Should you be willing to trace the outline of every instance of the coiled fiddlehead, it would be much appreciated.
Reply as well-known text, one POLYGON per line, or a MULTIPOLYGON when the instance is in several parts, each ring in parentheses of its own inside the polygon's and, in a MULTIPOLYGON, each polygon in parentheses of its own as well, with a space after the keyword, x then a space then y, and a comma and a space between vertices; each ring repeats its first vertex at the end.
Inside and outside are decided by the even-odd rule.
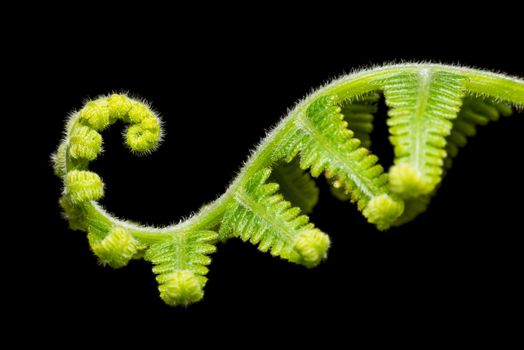
POLYGON ((457 152, 475 132, 476 127, 510 114, 512 107, 524 107, 524 81, 498 74, 460 67, 430 64, 406 64, 380 67, 347 75, 318 90, 299 103, 267 136, 247 161, 238 175, 223 195, 183 222, 163 228, 148 227, 117 219, 105 211, 97 202, 103 197, 105 189, 101 177, 88 170, 88 164, 100 155, 103 144, 100 132, 118 120, 128 124, 125 141, 133 153, 146 153, 155 149, 161 140, 162 132, 160 119, 145 103, 116 94, 89 102, 68 120, 63 140, 53 156, 55 174, 63 179, 64 189, 60 202, 71 229, 86 231, 91 248, 101 263, 117 268, 125 266, 130 260, 143 258, 153 263, 162 299, 169 305, 185 305, 202 299, 211 254, 215 251, 217 242, 237 237, 257 245, 259 249, 309 268, 317 265, 326 257, 330 242, 328 236, 313 225, 305 214, 311 212, 318 200, 318 190, 312 178, 324 174, 330 181, 338 198, 354 202, 367 219, 381 230, 409 221, 425 210, 457 152), (384 94, 386 105, 390 107, 388 124, 395 153, 395 163, 387 175, 370 150, 375 106, 380 94, 384 94))

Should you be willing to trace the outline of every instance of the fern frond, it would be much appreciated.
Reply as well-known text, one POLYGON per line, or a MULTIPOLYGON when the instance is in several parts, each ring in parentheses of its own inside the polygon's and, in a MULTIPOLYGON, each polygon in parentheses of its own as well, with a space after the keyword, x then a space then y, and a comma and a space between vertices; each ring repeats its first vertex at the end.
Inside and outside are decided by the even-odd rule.
POLYGON ((380 97, 378 93, 374 92, 372 93, 363 95, 351 100, 344 101, 341 105, 341 112, 344 116, 344 120, 348 123, 348 128, 354 133, 353 137, 359 139, 361 142, 361 147, 370 148, 371 144, 371 137, 370 135, 373 130, 374 113, 378 111, 377 103, 380 97))
POLYGON ((416 73, 403 73, 386 79, 383 83, 386 104, 390 107, 388 124, 391 135, 390 140, 394 146, 395 158, 395 164, 390 170, 391 189, 405 198, 415 197, 431 193, 441 180, 442 174, 443 160, 446 156, 446 137, 450 134, 452 127, 452 120, 456 119, 464 94, 464 77, 453 73, 423 69, 416 73))
POLYGON ((63 193, 60 202, 71 229, 86 231, 91 248, 101 263, 117 268, 124 266, 132 259, 143 258, 153 263, 162 300, 171 305, 185 305, 202 299, 210 257, 218 238, 238 237, 257 245, 259 249, 306 267, 313 267, 325 258, 330 242, 328 236, 315 227, 302 212, 311 212, 318 199, 318 190, 307 169, 314 178, 323 173, 334 188, 335 195, 355 202, 368 221, 383 229, 408 222, 425 210, 457 152, 476 131, 476 127, 510 114, 510 106, 524 107, 524 80, 499 74, 461 67, 432 64, 401 64, 365 70, 343 77, 313 93, 298 104, 267 136, 253 152, 225 193, 182 222, 163 228, 150 227, 119 219, 107 212, 96 201, 103 197, 105 188, 100 176, 89 170, 89 163, 100 156, 102 149, 102 131, 118 120, 128 124, 125 141, 133 153, 147 153, 157 147, 163 136, 161 121, 147 104, 117 93, 88 102, 81 110, 72 114, 66 124, 63 140, 52 157, 55 174, 63 181, 63 193), (381 90, 390 109, 388 122, 395 153, 395 164, 386 175, 376 156, 368 151, 376 103, 381 90))
POLYGON ((303 213, 307 214, 311 212, 318 201, 319 195, 319 190, 310 174, 301 169, 299 163, 298 158, 294 158, 290 163, 282 162, 276 165, 271 173, 269 180, 279 185, 279 190, 283 195, 285 199, 289 201, 295 206, 299 207, 303 213))
POLYGON ((307 216, 301 215, 299 207, 291 207, 291 203, 285 200, 281 194, 276 194, 280 185, 273 183, 266 183, 272 170, 266 168, 256 173, 253 177, 249 179, 244 187, 237 190, 234 196, 235 201, 230 205, 225 214, 219 232, 222 239, 232 235, 254 244, 258 244, 258 249, 264 252, 269 250, 273 255, 307 267, 314 267, 326 257, 330 239, 311 224, 307 216))
MULTIPOLYGON (((344 101, 341 105, 341 112, 344 116, 344 120, 348 123, 348 128, 354 133, 353 137, 359 139, 361 142, 361 146, 369 149, 371 146, 371 133, 374 127, 373 125, 374 115, 378 110, 377 103, 380 97, 378 93, 374 92, 372 93, 363 95, 351 100, 344 101)), ((330 182, 330 190, 333 196, 342 201, 347 201, 351 200, 351 195, 345 188, 341 182, 333 178, 330 182)))
POLYGON ((383 168, 377 164, 378 158, 365 148, 360 147, 360 140, 353 138, 353 132, 348 129, 340 110, 331 97, 320 97, 312 103, 303 115, 297 119, 293 135, 280 145, 279 149, 288 159, 300 154, 300 166, 304 169, 310 168, 311 173, 315 178, 324 172, 327 178, 338 182, 345 192, 351 194, 351 200, 357 204, 359 208, 371 223, 375 223, 379 229, 386 229, 402 212, 404 203, 389 195, 388 178, 383 172, 383 168))
MULTIPOLYGON (((480 97, 466 96, 463 101, 463 104, 458 116, 453 122, 453 126, 450 134, 447 138, 447 142, 445 148, 447 157, 444 160, 444 169, 443 178, 447 170, 451 168, 453 160, 457 155, 460 148, 465 146, 469 137, 476 135, 478 126, 485 126, 490 122, 499 120, 501 116, 509 117, 512 113, 511 107, 507 104, 480 97)), ((435 190, 432 193, 405 200, 405 208, 404 212, 395 223, 394 226, 399 226, 413 220, 425 211, 429 205, 433 196, 435 195, 435 190)))
MULTIPOLYGON (((508 104, 491 100, 487 98, 470 96, 466 96, 463 101, 463 104, 458 116, 453 122, 453 126, 450 134, 447 138, 446 149, 446 157, 443 164, 444 169, 443 178, 447 170, 451 168, 453 160, 458 154, 460 148, 465 146, 468 138, 476 135, 477 127, 486 125, 490 122, 499 120, 501 116, 509 117, 512 113, 512 109, 508 104)), ((429 205, 433 196, 435 195, 435 190, 432 193, 405 200, 405 208, 404 212, 395 223, 394 226, 399 226, 413 220, 425 211, 429 205)))
POLYGON ((173 236, 167 241, 156 243, 152 245, 146 252, 144 258, 154 264, 153 271, 157 276, 157 281, 159 285, 160 296, 168 305, 186 305, 200 300, 203 296, 203 289, 207 280, 205 276, 208 271, 207 265, 212 261, 208 256, 216 250, 215 243, 218 236, 216 232, 210 231, 186 231, 173 236))

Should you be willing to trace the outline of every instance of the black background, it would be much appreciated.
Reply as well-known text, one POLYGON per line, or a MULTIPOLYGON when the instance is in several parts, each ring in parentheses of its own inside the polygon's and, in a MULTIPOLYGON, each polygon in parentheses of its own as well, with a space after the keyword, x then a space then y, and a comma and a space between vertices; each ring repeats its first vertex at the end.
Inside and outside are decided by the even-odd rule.
MULTIPOLYGON (((318 86, 356 68, 402 60, 459 63, 524 76, 523 55, 513 43, 513 37, 503 41, 471 29, 468 25, 453 28, 455 35, 442 32, 420 39, 419 26, 383 28, 384 37, 374 34, 330 36, 307 29, 288 35, 261 30, 249 31, 244 23, 226 29, 214 25, 199 33, 177 24, 163 37, 137 32, 129 39, 121 29, 55 41, 57 33, 69 30, 67 24, 47 34, 37 33, 30 44, 23 84, 38 92, 32 103, 39 108, 32 117, 36 148, 30 144, 39 173, 39 231, 34 231, 32 248, 42 254, 34 264, 38 293, 26 288, 33 301, 24 313, 24 324, 51 325, 57 333, 68 326, 89 334, 97 321, 100 328, 122 326, 132 333, 147 326, 162 327, 178 336, 196 329, 248 334, 256 338, 271 332, 292 337, 341 337, 347 340, 408 339, 417 334, 432 342, 447 335, 486 336, 495 328, 502 328, 507 335, 514 334, 512 317, 520 317, 522 259, 521 218, 523 189, 519 180, 524 121, 522 114, 482 128, 460 155, 427 213, 413 223, 381 233, 363 219, 354 207, 331 197, 323 177, 318 179, 322 197, 310 219, 332 238, 328 261, 311 271, 256 251, 256 247, 235 239, 219 245, 210 268, 203 302, 184 308, 170 308, 160 300, 149 264, 137 261, 120 270, 99 266, 89 249, 84 233, 69 231, 59 212, 60 180, 54 176, 48 160, 59 141, 67 113, 80 108, 86 99, 120 90, 148 100, 163 117, 167 137, 156 153, 138 158, 129 154, 122 142, 120 124, 103 133, 106 152, 92 166, 106 182, 106 195, 101 203, 118 216, 150 224, 163 225, 178 221, 222 193, 253 147, 299 99, 318 86), (404 33, 403 40, 392 39, 397 30, 404 33)), ((377 126, 374 149, 388 166, 392 156, 384 127, 377 126)), ((501 32, 519 34, 514 29, 498 26, 501 32)), ((347 25, 347 33, 360 32, 358 27, 347 25)), ((383 108, 376 123, 386 122, 383 108)))

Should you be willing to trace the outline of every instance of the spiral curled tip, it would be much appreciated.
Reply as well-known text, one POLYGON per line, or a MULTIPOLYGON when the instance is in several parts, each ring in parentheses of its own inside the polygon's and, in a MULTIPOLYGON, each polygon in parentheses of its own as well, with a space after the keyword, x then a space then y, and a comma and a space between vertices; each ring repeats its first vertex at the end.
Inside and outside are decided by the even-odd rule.
POLYGON ((144 153, 155 149, 158 145, 162 138, 162 129, 159 117, 144 103, 136 101, 132 101, 130 108, 127 113, 127 117, 132 124, 127 130, 126 135, 126 141, 131 150, 138 153, 144 153))
POLYGON ((104 193, 104 185, 100 177, 96 173, 82 170, 72 170, 65 175, 65 190, 73 204, 79 204, 86 201, 97 200, 103 197, 104 193))
POLYGON ((85 159, 90 161, 95 159, 100 152, 102 143, 102 138, 100 134, 92 128, 83 125, 79 125, 72 129, 69 141, 69 146, 68 151, 70 156, 76 159, 85 159))
POLYGON ((160 296, 165 303, 172 306, 187 305, 198 301, 203 298, 203 286, 202 277, 197 277, 192 271, 179 271, 164 275, 158 275, 160 296))
MULTIPOLYGON (((71 133, 70 139, 73 143, 69 151, 73 158, 83 158, 89 160, 95 159, 100 150, 102 141, 100 136, 97 132, 107 127, 119 119, 132 124, 127 130, 125 138, 127 144, 133 152, 144 153, 155 149, 161 140, 162 136, 162 130, 159 118, 146 103, 134 100, 123 94, 113 94, 108 97, 103 97, 89 102, 79 111, 78 116, 80 123, 79 125, 72 124, 68 129, 71 133)), ((72 118, 73 123, 76 118, 72 118)))
POLYGON ((435 184, 427 180, 412 166, 408 164, 398 164, 393 166, 392 166, 389 172, 389 178, 391 189, 394 192, 398 194, 403 198, 411 198, 418 197, 422 195, 428 194, 435 188, 435 184))
POLYGON ((141 122, 130 126, 127 131, 126 136, 126 141, 131 150, 138 153, 144 153, 155 149, 158 145, 161 139, 161 131, 160 124, 159 120, 155 117, 151 118, 146 118, 141 122))
POLYGON ((368 222, 375 224, 379 230, 386 230, 391 226, 404 211, 404 203, 403 201, 392 197, 386 194, 382 194, 371 199, 368 203, 363 212, 364 216, 368 219, 368 222))
POLYGON ((311 230, 306 230, 295 238, 294 247, 296 251, 300 254, 301 259, 300 263, 309 268, 317 266, 321 261, 327 257, 327 252, 330 245, 330 239, 326 234, 317 229, 313 229, 311 230))
POLYGON ((96 235, 90 233, 88 236, 89 242, 92 250, 99 259, 102 264, 107 264, 114 268, 120 268, 126 266, 137 252, 140 244, 125 230, 119 227, 115 227, 110 230, 107 236, 100 240, 96 235))

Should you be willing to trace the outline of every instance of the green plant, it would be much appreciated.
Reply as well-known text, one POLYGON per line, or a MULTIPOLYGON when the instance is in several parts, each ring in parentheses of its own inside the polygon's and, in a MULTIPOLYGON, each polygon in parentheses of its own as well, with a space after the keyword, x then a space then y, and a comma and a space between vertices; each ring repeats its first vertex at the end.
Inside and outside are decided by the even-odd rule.
POLYGON ((329 237, 313 225, 304 214, 312 210, 318 200, 318 191, 312 178, 324 174, 333 186, 333 192, 338 198, 355 202, 367 220, 381 230, 410 221, 425 209, 460 147, 464 146, 467 137, 473 136, 477 127, 511 114, 511 107, 524 107, 524 81, 503 75, 460 67, 432 64, 401 64, 360 71, 343 77, 321 88, 300 102, 268 135, 258 146, 224 194, 210 204, 203 206, 197 214, 178 224, 160 229, 140 225, 117 219, 105 211, 97 202, 104 195, 104 186, 99 176, 88 170, 88 163, 100 155, 102 140, 99 132, 118 120, 130 124, 124 137, 132 152, 146 153, 156 148, 162 137, 161 122, 146 104, 117 94, 89 102, 67 122, 64 138, 53 157, 55 172, 64 181, 64 191, 60 203, 72 229, 86 231, 91 248, 101 262, 116 268, 124 266, 132 259, 143 258, 153 264, 159 286, 161 298, 170 305, 185 305, 202 299, 210 253, 215 251, 216 243, 234 237, 256 244, 260 250, 307 267, 317 266, 325 257, 330 244, 329 237), (387 175, 377 162, 378 158, 368 150, 375 106, 380 93, 384 94, 390 117, 387 121, 395 154, 395 162, 387 175))

